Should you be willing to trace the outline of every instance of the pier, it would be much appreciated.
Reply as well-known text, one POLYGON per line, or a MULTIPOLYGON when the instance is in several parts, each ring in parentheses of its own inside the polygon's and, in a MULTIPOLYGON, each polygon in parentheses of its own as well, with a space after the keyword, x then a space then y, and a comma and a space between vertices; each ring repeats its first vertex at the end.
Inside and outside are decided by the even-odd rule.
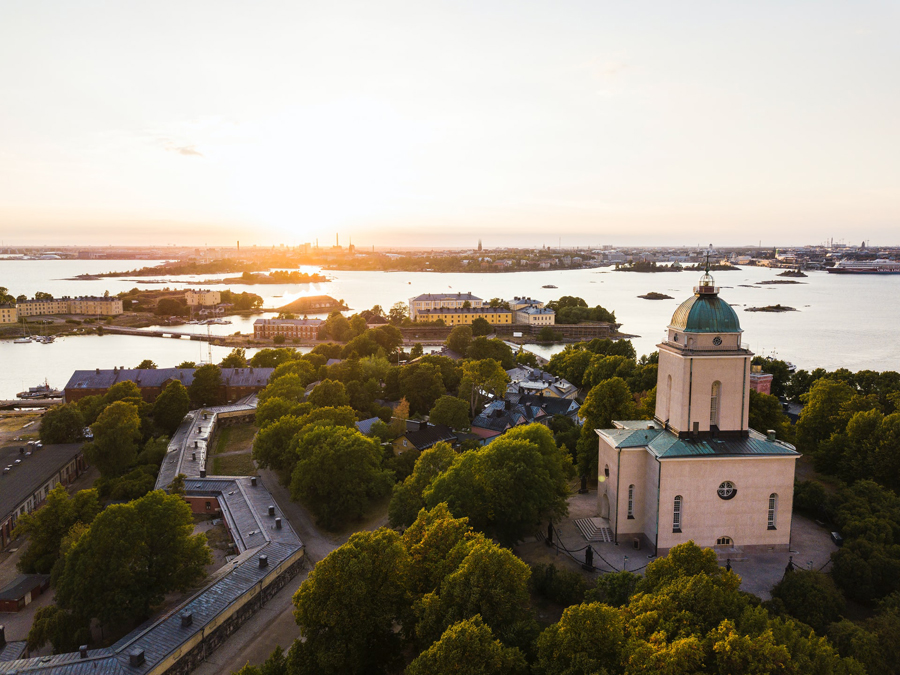
POLYGON ((0 410, 8 410, 28 408, 48 408, 63 403, 63 399, 60 397, 56 398, 36 399, 22 399, 0 400, 0 410))

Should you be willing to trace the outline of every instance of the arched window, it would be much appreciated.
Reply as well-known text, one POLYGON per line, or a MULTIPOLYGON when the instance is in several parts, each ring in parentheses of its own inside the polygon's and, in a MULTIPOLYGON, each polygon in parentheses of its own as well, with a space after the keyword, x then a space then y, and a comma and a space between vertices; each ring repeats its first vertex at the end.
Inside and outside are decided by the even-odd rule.
POLYGON ((733 541, 730 537, 726 536, 718 537, 715 545, 720 546, 733 546, 733 541))
POLYGON ((768 530, 775 530, 776 526, 777 508, 778 496, 775 492, 769 495, 768 508, 768 530))
POLYGON ((670 413, 671 409, 672 385, 672 376, 668 374, 667 378, 666 393, 666 414, 665 421, 671 419, 670 413))
POLYGON ((718 427, 719 423, 719 402, 721 385, 719 381, 717 381, 712 384, 711 390, 710 411, 710 426, 714 426, 718 427))
POLYGON ((681 533, 682 519, 683 498, 680 494, 674 497, 673 512, 673 532, 681 533))
POLYGON ((628 486, 627 519, 634 519, 634 495, 635 487, 633 484, 628 486))

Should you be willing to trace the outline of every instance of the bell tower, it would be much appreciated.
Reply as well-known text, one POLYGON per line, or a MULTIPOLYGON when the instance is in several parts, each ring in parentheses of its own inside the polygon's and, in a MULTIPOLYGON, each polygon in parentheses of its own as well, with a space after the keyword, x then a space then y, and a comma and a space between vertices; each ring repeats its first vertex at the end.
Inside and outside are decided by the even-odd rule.
POLYGON ((713 437, 732 438, 748 436, 749 430, 749 384, 750 362, 753 355, 741 341, 742 332, 736 312, 729 304, 720 298, 707 262, 707 268, 692 296, 676 310, 667 329, 666 339, 660 344, 655 419, 682 438, 696 437, 705 438, 713 437))

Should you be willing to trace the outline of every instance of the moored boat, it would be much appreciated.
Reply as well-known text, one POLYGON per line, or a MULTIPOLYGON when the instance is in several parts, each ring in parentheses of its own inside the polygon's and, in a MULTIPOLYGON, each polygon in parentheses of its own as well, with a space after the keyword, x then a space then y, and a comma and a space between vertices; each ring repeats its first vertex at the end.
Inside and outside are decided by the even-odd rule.
POLYGON ((840 274, 900 274, 900 262, 886 259, 864 260, 851 260, 843 259, 830 268, 826 268, 826 272, 840 274))

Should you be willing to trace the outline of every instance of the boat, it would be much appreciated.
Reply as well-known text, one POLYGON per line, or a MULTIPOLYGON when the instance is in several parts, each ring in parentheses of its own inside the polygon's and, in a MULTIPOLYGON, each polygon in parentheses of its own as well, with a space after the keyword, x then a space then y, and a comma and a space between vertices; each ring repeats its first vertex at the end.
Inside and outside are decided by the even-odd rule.
POLYGON ((35 399, 56 398, 61 396, 62 392, 56 389, 51 388, 45 380, 45 383, 36 387, 31 387, 26 391, 20 392, 16 395, 20 399, 35 399))
POLYGON ((30 337, 24 336, 16 339, 12 342, 15 344, 22 344, 29 343, 32 341, 30 337))
POLYGON ((543 288, 550 289, 557 289, 558 287, 554 285, 545 285, 541 287, 543 288))
POLYGON ((852 260, 842 259, 832 267, 826 268, 826 272, 840 274, 900 274, 900 262, 886 259, 864 260, 852 260))

